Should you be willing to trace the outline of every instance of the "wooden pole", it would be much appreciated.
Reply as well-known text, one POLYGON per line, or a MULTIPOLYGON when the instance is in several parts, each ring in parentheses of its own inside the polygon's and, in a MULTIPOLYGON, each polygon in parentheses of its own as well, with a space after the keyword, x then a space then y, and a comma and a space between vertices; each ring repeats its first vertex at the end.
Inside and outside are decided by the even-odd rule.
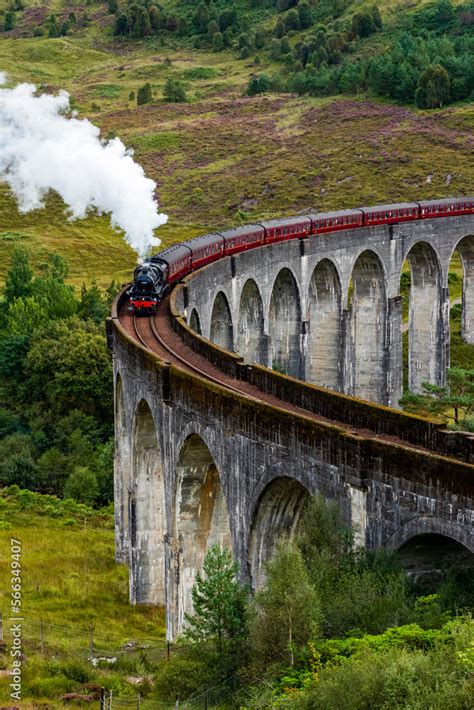
POLYGON ((44 620, 40 619, 40 640, 41 652, 43 656, 45 652, 44 633, 44 626, 43 621, 44 620))

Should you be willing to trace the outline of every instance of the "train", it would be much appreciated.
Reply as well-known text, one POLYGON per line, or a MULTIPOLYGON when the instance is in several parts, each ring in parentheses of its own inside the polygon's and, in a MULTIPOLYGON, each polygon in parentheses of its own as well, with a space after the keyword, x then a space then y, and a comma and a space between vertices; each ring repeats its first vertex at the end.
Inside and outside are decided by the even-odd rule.
POLYGON ((154 312, 162 299, 175 283, 194 270, 220 259, 251 249, 292 239, 303 239, 311 236, 380 225, 392 225, 410 221, 470 214, 474 212, 474 198, 466 197, 385 205, 372 207, 304 215, 281 219, 264 221, 204 235, 172 246, 146 260, 135 269, 133 282, 128 292, 130 305, 136 314, 150 315, 154 312))

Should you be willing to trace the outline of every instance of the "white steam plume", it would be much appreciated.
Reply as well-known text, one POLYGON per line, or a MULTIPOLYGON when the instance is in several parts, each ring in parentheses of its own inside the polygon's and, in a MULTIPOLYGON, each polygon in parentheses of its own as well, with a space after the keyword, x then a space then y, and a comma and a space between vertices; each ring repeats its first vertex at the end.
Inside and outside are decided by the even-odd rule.
MULTIPOLYGON (((50 188, 57 191, 66 204, 71 218, 83 218, 93 208, 99 213, 110 213, 112 225, 125 231, 125 240, 137 251, 139 256, 144 256, 151 246, 160 244, 160 240, 153 236, 154 229, 167 222, 167 216, 158 212, 158 206, 154 196, 155 182, 145 177, 142 167, 132 160, 132 155, 118 138, 108 141, 99 140, 100 130, 89 121, 65 116, 69 106, 69 95, 64 90, 55 96, 46 94, 38 95, 34 85, 23 83, 11 89, 0 88, 0 179, 8 183, 18 202, 20 211, 25 213, 45 206, 43 200, 50 188)), ((6 75, 0 71, 0 84, 5 84, 6 75)))

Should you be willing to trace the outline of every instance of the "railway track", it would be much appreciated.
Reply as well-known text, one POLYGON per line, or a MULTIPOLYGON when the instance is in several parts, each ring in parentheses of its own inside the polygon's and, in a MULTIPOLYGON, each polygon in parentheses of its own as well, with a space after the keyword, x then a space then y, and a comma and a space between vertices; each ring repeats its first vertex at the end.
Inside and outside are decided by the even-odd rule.
POLYGON ((156 326, 154 316, 146 318, 138 318, 135 314, 133 317, 133 326, 136 335, 142 345, 153 352, 160 354, 150 341, 150 335, 152 335, 154 340, 162 350, 166 352, 171 361, 176 361, 186 369, 192 371, 203 378, 240 394, 245 394, 245 396, 256 401, 263 402, 264 400, 251 395, 232 385, 223 378, 218 378, 189 361, 191 360, 182 356, 161 336, 156 326), (139 323, 143 323, 147 320, 147 326, 139 328, 139 323), (149 334, 146 333, 147 327, 149 325, 149 334))

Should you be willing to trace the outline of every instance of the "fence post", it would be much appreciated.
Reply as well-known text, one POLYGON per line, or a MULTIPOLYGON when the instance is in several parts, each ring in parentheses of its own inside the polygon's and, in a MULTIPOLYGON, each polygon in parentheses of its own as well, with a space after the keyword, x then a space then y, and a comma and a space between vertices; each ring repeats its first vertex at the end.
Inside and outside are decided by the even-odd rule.
POLYGON ((100 694, 100 710, 105 710, 105 688, 103 687, 101 687, 100 694))
POLYGON ((204 703, 204 710, 208 710, 208 692, 207 688, 205 692, 204 703))
POLYGON ((137 694, 137 710, 140 710, 140 702, 141 698, 140 694, 137 694))
POLYGON ((4 612, 0 611, 0 641, 3 641, 4 639, 3 626, 3 613, 4 612))
POLYGON ((92 659, 94 652, 93 633, 94 627, 92 623, 91 622, 89 630, 90 631, 89 644, 89 654, 92 659))
POLYGON ((41 652, 43 656, 45 652, 44 637, 44 626, 43 621, 44 620, 40 619, 40 642, 41 652))

